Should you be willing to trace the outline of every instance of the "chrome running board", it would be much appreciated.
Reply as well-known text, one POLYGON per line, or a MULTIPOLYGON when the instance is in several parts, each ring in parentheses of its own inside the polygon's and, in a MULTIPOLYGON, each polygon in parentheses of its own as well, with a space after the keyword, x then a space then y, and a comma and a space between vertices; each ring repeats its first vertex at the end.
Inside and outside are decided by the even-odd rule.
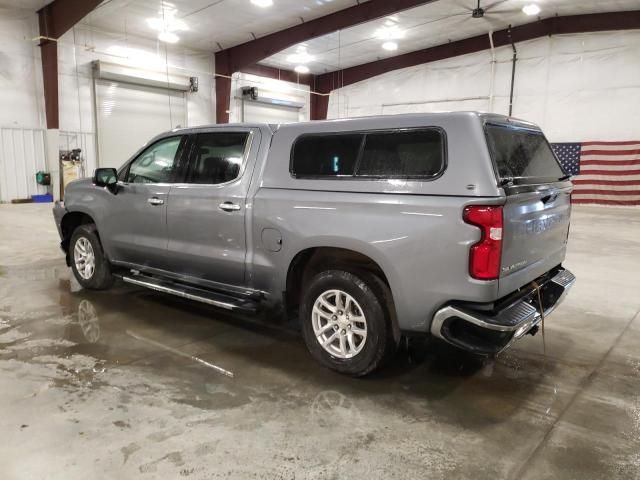
POLYGON ((124 282, 187 299, 196 301, 227 310, 234 311, 241 311, 247 313, 255 313, 257 309, 257 303, 251 300, 244 298, 239 298, 221 293, 206 290, 199 288, 164 280, 141 274, 133 275, 124 275, 120 277, 124 282))

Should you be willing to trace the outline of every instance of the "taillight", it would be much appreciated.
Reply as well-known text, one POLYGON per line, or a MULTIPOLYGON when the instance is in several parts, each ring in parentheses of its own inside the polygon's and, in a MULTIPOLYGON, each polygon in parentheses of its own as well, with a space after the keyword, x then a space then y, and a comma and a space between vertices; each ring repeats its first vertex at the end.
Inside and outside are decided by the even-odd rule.
POLYGON ((503 219, 503 210, 501 206, 477 206, 469 206, 464 209, 463 218, 466 223, 479 227, 481 230, 481 237, 479 241, 470 248, 469 267, 469 272, 472 278, 483 280, 493 280, 499 277, 501 261, 502 247, 503 219))

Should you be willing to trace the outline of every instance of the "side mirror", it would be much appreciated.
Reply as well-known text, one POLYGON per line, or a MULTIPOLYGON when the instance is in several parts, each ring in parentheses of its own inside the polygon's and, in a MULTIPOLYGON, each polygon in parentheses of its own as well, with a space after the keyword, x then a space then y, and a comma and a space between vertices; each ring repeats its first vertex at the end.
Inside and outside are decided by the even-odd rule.
POLYGON ((96 186, 109 188, 111 191, 116 186, 117 182, 117 170, 114 168, 99 168, 95 170, 93 178, 93 182, 96 186))

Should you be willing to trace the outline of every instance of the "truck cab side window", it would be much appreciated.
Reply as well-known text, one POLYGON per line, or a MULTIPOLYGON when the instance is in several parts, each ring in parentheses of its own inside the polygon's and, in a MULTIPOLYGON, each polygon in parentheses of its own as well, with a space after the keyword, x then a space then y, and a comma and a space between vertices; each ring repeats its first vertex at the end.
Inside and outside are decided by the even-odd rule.
POLYGON ((190 164, 187 176, 187 183, 200 184, 219 184, 229 182, 236 179, 239 175, 244 157, 249 133, 245 132, 212 132, 198 135, 192 152, 190 164))
POLYGON ((130 183, 171 183, 177 155, 183 136, 164 138, 152 145, 135 159, 130 165, 127 174, 126 181, 130 183))

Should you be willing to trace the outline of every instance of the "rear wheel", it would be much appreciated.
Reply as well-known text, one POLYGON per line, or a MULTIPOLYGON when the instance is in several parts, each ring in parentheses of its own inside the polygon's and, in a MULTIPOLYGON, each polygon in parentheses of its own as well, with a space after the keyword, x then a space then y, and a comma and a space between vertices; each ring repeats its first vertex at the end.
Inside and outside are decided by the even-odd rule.
POLYGON ((96 232, 95 224, 85 224, 77 227, 73 233, 69 245, 69 252, 71 267, 75 277, 82 287, 95 290, 107 289, 113 284, 114 278, 111 274, 111 270, 110 265, 104 254, 103 250, 96 232))
POLYGON ((364 272, 353 273, 341 270, 328 270, 315 275, 305 287, 300 310, 300 318, 303 335, 308 349, 317 360, 326 366, 341 373, 357 376, 366 375, 383 363, 395 350, 390 318, 384 304, 385 300, 372 276, 364 272))

